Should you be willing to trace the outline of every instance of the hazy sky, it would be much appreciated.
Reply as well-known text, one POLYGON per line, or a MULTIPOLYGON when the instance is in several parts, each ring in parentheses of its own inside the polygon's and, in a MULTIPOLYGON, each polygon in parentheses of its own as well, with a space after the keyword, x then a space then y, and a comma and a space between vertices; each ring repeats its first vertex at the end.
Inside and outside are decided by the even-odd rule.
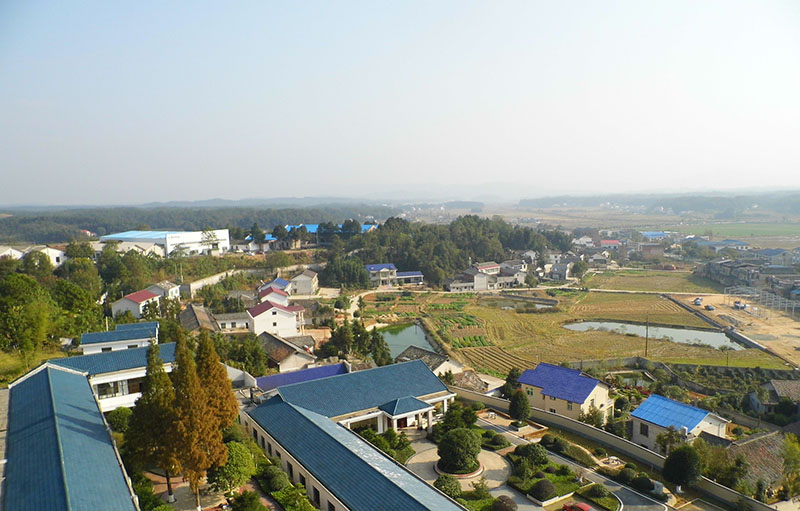
POLYGON ((676 191, 757 187, 800 188, 800 1, 749 1, 503 1, 292 2, 64 1, 8 0, 0 2, 0 203, 130 203, 191 199, 329 195, 384 197, 403 195, 481 196, 482 190, 504 190, 513 198, 567 192, 676 191))

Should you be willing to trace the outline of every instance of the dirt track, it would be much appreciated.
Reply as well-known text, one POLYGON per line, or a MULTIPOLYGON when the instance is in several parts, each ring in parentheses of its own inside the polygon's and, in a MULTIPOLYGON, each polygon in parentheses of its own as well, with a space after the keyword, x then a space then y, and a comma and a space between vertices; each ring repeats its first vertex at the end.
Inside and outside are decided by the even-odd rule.
POLYGON ((691 306, 695 296, 703 296, 703 306, 711 305, 715 306, 715 311, 707 311, 700 307, 703 313, 725 325, 731 325, 744 334, 800 366, 800 309, 795 312, 795 319, 784 313, 755 304, 755 308, 746 300, 749 310, 737 310, 733 309, 734 297, 722 295, 697 295, 693 296, 675 296, 691 306))

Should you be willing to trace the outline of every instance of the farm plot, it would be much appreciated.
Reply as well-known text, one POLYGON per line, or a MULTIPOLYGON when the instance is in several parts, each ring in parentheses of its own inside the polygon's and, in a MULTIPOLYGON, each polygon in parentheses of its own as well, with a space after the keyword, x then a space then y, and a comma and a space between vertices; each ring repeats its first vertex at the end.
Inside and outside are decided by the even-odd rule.
POLYGON ((703 293, 713 293, 722 292, 722 286, 712 281, 695 276, 687 272, 636 270, 617 271, 610 271, 594 274, 586 279, 585 286, 596 289, 608 289, 638 291, 676 292, 703 293))
POLYGON ((535 363, 526 359, 512 355, 495 346, 489 347, 481 347, 465 348, 459 351, 459 355, 463 356, 466 361, 472 366, 477 369, 485 368, 503 374, 507 374, 512 367, 516 367, 522 369, 535 367, 535 363))
POLYGON ((658 295, 645 294, 590 292, 585 294, 576 300, 569 312, 573 319, 603 319, 623 321, 644 322, 648 320, 652 323, 691 327, 708 327, 708 324, 674 303, 658 295))

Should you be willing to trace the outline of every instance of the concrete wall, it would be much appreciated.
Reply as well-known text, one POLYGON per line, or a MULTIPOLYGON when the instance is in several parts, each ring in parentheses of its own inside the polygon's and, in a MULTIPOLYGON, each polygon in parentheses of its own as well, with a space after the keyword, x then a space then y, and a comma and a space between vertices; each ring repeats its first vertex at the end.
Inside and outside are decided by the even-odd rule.
MULTIPOLYGON (((665 458, 632 442, 591 426, 587 424, 537 408, 532 408, 531 418, 544 425, 563 429, 605 445, 634 459, 658 469, 662 469, 665 458)), ((736 506, 740 499, 744 499, 751 507, 753 511, 775 511, 767 505, 714 482, 706 478, 702 478, 695 488, 709 496, 732 506, 736 506)), ((456 387, 449 387, 451 391, 468 401, 480 402, 503 411, 507 411, 510 403, 506 400, 491 397, 456 387)))

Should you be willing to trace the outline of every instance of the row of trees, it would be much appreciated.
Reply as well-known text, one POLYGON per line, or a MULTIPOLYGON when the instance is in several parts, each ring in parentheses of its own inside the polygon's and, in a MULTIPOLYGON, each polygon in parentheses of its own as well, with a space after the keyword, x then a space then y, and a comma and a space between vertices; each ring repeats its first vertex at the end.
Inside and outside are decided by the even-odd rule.
POLYGON ((198 337, 196 355, 192 354, 184 335, 178 335, 175 360, 171 377, 165 373, 158 345, 154 344, 148 349, 147 368, 142 394, 134 407, 124 445, 126 459, 139 470, 156 466, 166 471, 168 491, 172 497, 171 476, 183 473, 195 495, 197 508, 200 509, 199 490, 201 482, 210 468, 225 466, 229 452, 223 441, 222 431, 232 425, 238 411, 238 406, 224 367, 220 362, 212 341, 206 331, 198 337))
POLYGON ((331 338, 320 349, 318 355, 323 357, 354 354, 363 358, 371 357, 378 366, 388 365, 392 363, 391 353, 383 335, 376 329, 368 332, 363 323, 357 320, 351 321, 345 320, 343 324, 332 331, 331 338))

